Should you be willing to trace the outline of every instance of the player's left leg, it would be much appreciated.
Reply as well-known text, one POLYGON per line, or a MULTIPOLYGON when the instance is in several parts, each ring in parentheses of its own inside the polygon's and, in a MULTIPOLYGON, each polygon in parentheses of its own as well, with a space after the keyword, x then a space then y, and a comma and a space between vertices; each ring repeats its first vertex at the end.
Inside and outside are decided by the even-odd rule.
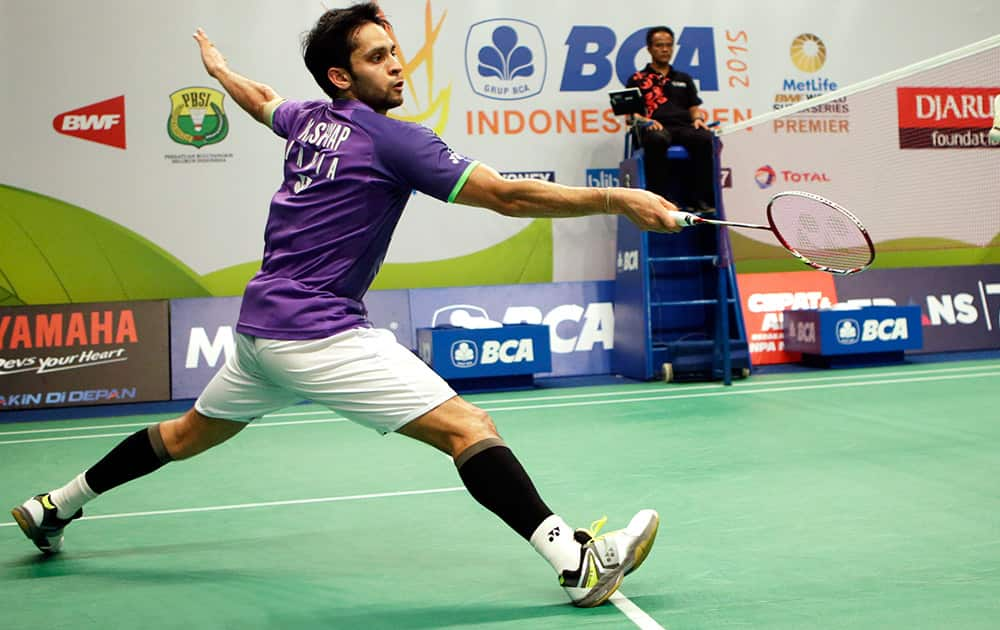
POLYGON ((59 552, 63 542, 63 530, 71 522, 81 517, 84 505, 107 491, 156 471, 170 461, 187 459, 227 440, 241 431, 250 421, 268 411, 292 404, 299 399, 271 383, 256 366, 254 339, 238 334, 236 351, 215 376, 192 408, 179 418, 159 423, 137 431, 123 440, 94 465, 62 486, 31 498, 10 511, 24 533, 44 554, 59 552))
POLYGON ((108 490, 153 472, 172 460, 190 457, 224 441, 244 428, 247 424, 207 418, 192 409, 181 417, 147 427, 133 434, 121 442, 92 467, 76 476, 63 486, 33 497, 12 509, 11 513, 23 532, 44 554, 58 553, 62 545, 64 528, 72 521, 82 517, 83 505, 108 490))

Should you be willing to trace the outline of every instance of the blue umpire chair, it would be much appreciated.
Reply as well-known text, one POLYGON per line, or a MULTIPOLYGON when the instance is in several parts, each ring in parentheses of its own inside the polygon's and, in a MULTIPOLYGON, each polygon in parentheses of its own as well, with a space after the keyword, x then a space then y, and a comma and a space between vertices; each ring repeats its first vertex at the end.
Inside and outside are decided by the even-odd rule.
MULTIPOLYGON (((619 215, 616 253, 615 342, 612 354, 612 370, 624 376, 641 380, 721 380, 728 386, 734 377, 741 378, 749 376, 751 368, 745 330, 727 231, 713 226, 694 226, 674 235, 640 231, 626 218, 619 215)), ((619 167, 620 179, 624 187, 646 188, 644 152, 638 141, 638 131, 633 124, 625 134, 623 158, 619 167)), ((642 113, 641 97, 636 89, 611 94, 612 108, 616 114, 642 113)), ((714 136, 715 200, 718 217, 724 218, 719 162, 721 142, 714 136)), ((684 189, 684 176, 670 177, 672 200, 679 206, 687 205, 688 194, 684 189)), ((683 146, 671 146, 667 151, 668 162, 690 160, 683 146)))

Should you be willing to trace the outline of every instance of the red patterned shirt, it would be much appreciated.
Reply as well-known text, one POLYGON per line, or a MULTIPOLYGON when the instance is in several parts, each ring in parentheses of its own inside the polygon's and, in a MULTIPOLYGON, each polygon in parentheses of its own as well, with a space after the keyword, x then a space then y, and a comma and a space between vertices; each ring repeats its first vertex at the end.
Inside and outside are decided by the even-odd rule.
POLYGON ((630 78, 626 86, 640 88, 646 108, 646 116, 656 120, 665 126, 691 125, 690 108, 702 104, 692 77, 686 73, 670 68, 666 74, 661 74, 653 68, 650 63, 644 68, 634 73, 630 78))

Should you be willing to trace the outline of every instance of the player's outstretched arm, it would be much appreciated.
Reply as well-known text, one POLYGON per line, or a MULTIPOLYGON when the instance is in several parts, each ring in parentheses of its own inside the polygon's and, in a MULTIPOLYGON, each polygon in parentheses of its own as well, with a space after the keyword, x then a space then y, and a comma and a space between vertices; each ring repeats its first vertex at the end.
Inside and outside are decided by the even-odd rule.
POLYGON ((623 214, 641 229, 659 232, 675 232, 681 230, 669 213, 678 209, 675 205, 659 196, 644 190, 627 188, 595 188, 573 187, 536 180, 507 180, 489 166, 480 163, 473 171, 455 199, 457 203, 488 208, 506 216, 556 218, 585 216, 599 214, 623 214))
POLYGON ((270 118, 274 108, 282 99, 270 86, 252 80, 232 71, 221 53, 209 39, 202 28, 198 28, 193 36, 199 46, 202 60, 208 74, 220 82, 226 91, 240 107, 249 113, 253 118, 266 125, 270 125, 270 118))

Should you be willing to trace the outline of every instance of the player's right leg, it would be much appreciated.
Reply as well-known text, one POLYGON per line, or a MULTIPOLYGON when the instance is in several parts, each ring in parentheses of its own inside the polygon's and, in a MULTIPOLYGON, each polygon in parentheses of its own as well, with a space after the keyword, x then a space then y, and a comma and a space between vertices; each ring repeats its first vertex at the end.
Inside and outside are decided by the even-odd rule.
POLYGON ((642 510, 625 529, 599 536, 596 531, 574 530, 542 500, 527 472, 507 444, 501 439, 489 414, 458 396, 450 386, 387 331, 356 329, 327 339, 302 342, 278 341, 264 343, 260 359, 286 388, 334 410, 348 418, 385 434, 397 432, 428 444, 451 456, 461 479, 472 497, 522 537, 552 566, 573 603, 582 608, 602 604, 618 588, 624 575, 638 567, 652 546, 659 520, 654 510, 642 510))
POLYGON ((12 509, 12 515, 24 533, 43 553, 50 554, 61 550, 64 526, 83 515, 83 505, 107 491, 155 471, 170 461, 187 459, 221 443, 238 433, 253 419, 265 413, 295 403, 298 398, 271 383, 257 368, 253 339, 240 335, 237 339, 237 351, 211 381, 193 408, 178 418, 153 425, 136 432, 122 441, 93 466, 75 477, 63 486, 46 493, 38 494, 12 509))
POLYGON ((591 528, 574 530, 545 504, 527 473, 511 450, 496 432, 493 422, 485 411, 456 396, 400 428, 397 432, 432 445, 453 457, 460 477, 473 498, 504 521, 531 544, 554 568, 564 589, 575 606, 592 607, 602 604, 617 590, 625 576, 639 567, 651 549, 658 529, 659 515, 653 510, 643 510, 636 514, 626 528, 598 536, 606 518, 594 523, 591 528))

